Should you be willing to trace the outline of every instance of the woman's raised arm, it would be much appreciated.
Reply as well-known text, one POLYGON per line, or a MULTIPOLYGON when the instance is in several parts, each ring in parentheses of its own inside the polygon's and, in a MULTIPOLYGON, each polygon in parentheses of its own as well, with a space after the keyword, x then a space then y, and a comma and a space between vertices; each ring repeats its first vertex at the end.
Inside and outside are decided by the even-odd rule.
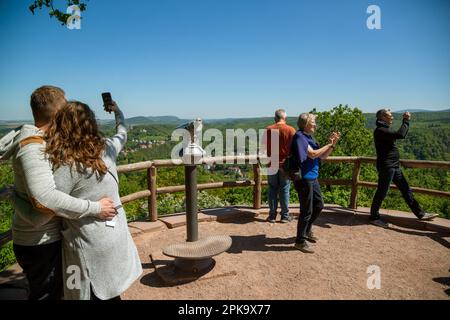
POLYGON ((114 101, 110 109, 115 113, 116 127, 116 134, 113 136, 107 139, 109 144, 112 148, 112 154, 107 154, 115 160, 120 152, 124 147, 127 141, 127 130, 123 113, 114 101))

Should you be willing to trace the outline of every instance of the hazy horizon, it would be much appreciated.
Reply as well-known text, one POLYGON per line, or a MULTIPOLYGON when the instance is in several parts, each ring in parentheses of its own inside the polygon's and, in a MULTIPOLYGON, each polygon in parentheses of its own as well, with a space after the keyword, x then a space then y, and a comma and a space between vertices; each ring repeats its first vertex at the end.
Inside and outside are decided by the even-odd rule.
MULTIPOLYGON (((182 117, 175 115, 171 114, 161 115, 133 115, 129 116, 126 114, 126 110, 123 110, 126 119, 134 118, 139 117, 151 118, 170 117, 175 117, 181 120, 196 119, 194 118, 200 117, 204 120, 215 120, 238 119, 266 118, 272 118, 273 114, 269 115, 253 116, 230 116, 214 118, 210 117, 193 116, 191 117, 182 117)), ((446 111, 450 112, 450 108, 435 109, 423 108, 403 108, 399 109, 392 109, 393 112, 396 113, 407 111, 414 112, 439 112, 446 111)), ((113 120, 113 116, 105 112, 103 112, 105 116, 101 117, 97 111, 96 113, 97 119, 103 121, 113 120)), ((0 122, 18 122, 23 121, 32 122, 33 120, 31 117, 26 119, 0 119, 0 122)), ((299 115, 295 114, 294 115, 288 113, 288 117, 296 117, 299 115)), ((376 111, 365 112, 363 109, 363 113, 375 113, 376 111)), ((311 109, 300 111, 299 113, 308 111, 311 109)), ((322 110, 318 109, 318 111, 326 111, 322 110)))

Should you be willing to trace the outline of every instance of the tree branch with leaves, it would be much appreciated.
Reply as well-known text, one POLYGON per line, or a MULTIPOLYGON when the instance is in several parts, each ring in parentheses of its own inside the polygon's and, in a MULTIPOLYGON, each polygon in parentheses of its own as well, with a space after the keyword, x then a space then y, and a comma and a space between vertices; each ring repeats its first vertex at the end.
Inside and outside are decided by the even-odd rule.
MULTIPOLYGON (((70 13, 66 13, 66 10, 60 10, 54 6, 53 0, 36 0, 29 6, 29 10, 34 14, 36 9, 48 8, 50 17, 55 17, 62 25, 66 25, 68 19, 71 15, 70 13)), ((74 0, 65 0, 66 4, 66 8, 71 7, 69 6, 76 5, 80 10, 80 12, 85 11, 87 6, 86 1, 74 0)))

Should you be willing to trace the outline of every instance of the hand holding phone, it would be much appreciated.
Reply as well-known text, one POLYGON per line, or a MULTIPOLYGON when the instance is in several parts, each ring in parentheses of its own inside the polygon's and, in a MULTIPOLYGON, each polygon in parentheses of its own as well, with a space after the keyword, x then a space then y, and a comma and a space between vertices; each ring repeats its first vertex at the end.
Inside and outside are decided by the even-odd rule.
POLYGON ((403 115, 403 119, 408 120, 408 122, 411 118, 411 113, 409 112, 405 112, 403 115))
POLYGON ((104 106, 104 110, 110 113, 113 111, 112 107, 114 103, 112 99, 111 93, 109 92, 104 92, 103 94, 102 92, 102 97, 104 106))
POLYGON ((334 146, 335 146, 337 142, 338 142, 341 137, 341 133, 338 131, 336 131, 332 133, 329 138, 329 143, 330 143, 334 146))

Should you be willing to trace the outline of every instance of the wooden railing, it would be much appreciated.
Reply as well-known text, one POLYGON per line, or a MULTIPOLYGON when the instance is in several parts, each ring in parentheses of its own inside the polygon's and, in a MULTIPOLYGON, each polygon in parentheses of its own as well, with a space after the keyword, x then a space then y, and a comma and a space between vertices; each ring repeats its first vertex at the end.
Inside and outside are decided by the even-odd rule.
MULTIPOLYGON (((158 160, 142 162, 125 165, 121 165, 117 168, 119 174, 132 172, 146 170, 147 174, 147 189, 123 196, 121 200, 123 204, 147 197, 149 212, 149 220, 154 221, 158 220, 157 201, 157 195, 168 193, 181 192, 185 190, 185 185, 157 187, 157 172, 158 168, 166 168, 180 166, 184 166, 181 160, 174 161, 170 160, 158 160)), ((261 200, 262 186, 267 185, 267 181, 263 181, 261 171, 261 167, 258 160, 266 160, 255 156, 227 156, 223 157, 218 157, 204 158, 201 164, 227 164, 236 163, 240 164, 251 163, 253 167, 253 180, 237 181, 227 181, 198 184, 198 190, 225 188, 248 187, 253 187, 253 208, 258 209, 261 207, 261 200)), ((377 188, 377 183, 369 182, 360 180, 361 164, 375 164, 377 159, 366 157, 328 157, 324 162, 329 163, 344 163, 353 164, 352 179, 319 179, 319 182, 324 185, 330 185, 351 186, 351 193, 349 207, 353 209, 357 208, 358 187, 377 188)), ((402 160, 400 162, 403 167, 410 168, 416 168, 439 169, 450 170, 450 162, 440 161, 402 160)), ((425 194, 435 196, 450 197, 450 192, 416 187, 410 188, 416 193, 425 194)), ((0 235, 0 246, 11 240, 11 232, 10 230, 0 235)), ((393 184, 391 188, 397 188, 393 184)))
MULTIPOLYGON (((140 191, 125 196, 121 198, 123 203, 129 202, 146 197, 148 198, 149 218, 150 221, 156 221, 158 217, 156 196, 159 194, 179 192, 185 190, 185 185, 162 187, 157 187, 157 168, 180 166, 184 164, 180 161, 172 162, 172 160, 156 160, 125 165, 118 166, 118 173, 124 173, 142 170, 147 170, 148 184, 148 190, 140 191)), ((207 158, 203 160, 202 164, 213 164, 218 163, 222 164, 231 162, 246 163, 253 162, 253 180, 208 183, 198 184, 198 189, 201 190, 223 188, 246 187, 253 187, 253 206, 256 210, 261 207, 261 198, 262 186, 267 185, 267 181, 262 181, 261 168, 259 163, 254 163, 259 158, 256 156, 238 156, 234 157, 225 157, 207 158)), ((366 163, 371 164, 376 164, 376 158, 364 157, 341 157, 329 157, 323 162, 332 163, 348 163, 353 165, 352 179, 319 179, 320 183, 326 185, 332 185, 351 186, 350 208, 356 209, 357 203, 358 187, 377 188, 377 183, 369 182, 360 180, 361 165, 366 163)), ((418 168, 441 169, 450 170, 450 162, 440 161, 401 160, 401 166, 408 168, 418 168)), ((450 197, 450 192, 414 187, 410 188, 415 192, 429 195, 450 197)), ((392 188, 397 188, 394 184, 392 188)))
MULTIPOLYGON (((139 191, 122 197, 121 200, 123 204, 147 197, 149 212, 149 221, 155 221, 158 219, 157 204, 157 195, 160 194, 180 192, 185 191, 185 185, 157 187, 157 169, 180 166, 184 165, 181 160, 173 160, 159 160, 149 161, 118 166, 118 174, 144 170, 147 170, 147 190, 139 191)), ((227 181, 198 184, 198 190, 241 187, 253 187, 253 204, 254 208, 260 208, 261 204, 261 192, 263 183, 261 178, 260 167, 258 161, 263 159, 256 156, 227 156, 223 157, 212 157, 203 159, 201 164, 228 164, 239 163, 237 164, 253 163, 254 180, 238 181, 227 181)))

